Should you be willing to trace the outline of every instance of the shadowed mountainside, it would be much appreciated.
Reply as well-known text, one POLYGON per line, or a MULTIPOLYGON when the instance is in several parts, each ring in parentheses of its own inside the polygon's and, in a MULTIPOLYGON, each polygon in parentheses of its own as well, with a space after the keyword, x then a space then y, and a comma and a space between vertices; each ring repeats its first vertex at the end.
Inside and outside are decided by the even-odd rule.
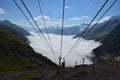
POLYGON ((43 56, 42 55, 37 53, 34 51, 33 50, 25 40, 20 37, 18 37, 18 35, 19 33, 14 30, 11 30, 7 28, 4 28, 4 26, 1 26, 0 29, 0 71, 11 71, 23 69, 33 67, 37 67, 37 66, 41 67, 52 66, 56 66, 56 64, 55 64, 47 58, 43 56))
MULTIPOLYGON (((119 16, 114 16, 110 18, 110 19, 98 24, 85 36, 83 36, 83 38, 89 40, 93 40, 93 39, 97 41, 101 41, 105 39, 104 38, 115 28, 115 26, 119 24, 120 20, 120 16, 118 15, 119 16)), ((78 37, 80 37, 82 33, 81 32, 75 36, 75 38, 78 37)), ((89 30, 88 29, 88 31, 89 31, 89 30)))
POLYGON ((109 58, 110 57, 115 58, 120 56, 120 22, 119 25, 115 26, 115 27, 107 36, 103 41, 103 44, 97 48, 93 50, 93 52, 96 56, 98 58, 104 57, 109 58))

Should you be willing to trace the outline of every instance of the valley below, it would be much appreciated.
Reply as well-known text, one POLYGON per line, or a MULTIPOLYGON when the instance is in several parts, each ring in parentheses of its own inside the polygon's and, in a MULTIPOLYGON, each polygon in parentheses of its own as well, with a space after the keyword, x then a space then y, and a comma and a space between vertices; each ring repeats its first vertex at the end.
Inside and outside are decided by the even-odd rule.
MULTIPOLYGON (((74 66, 76 61, 79 63, 77 64, 82 64, 82 58, 85 58, 85 64, 90 64, 92 63, 90 59, 88 58, 91 57, 93 55, 92 52, 93 49, 101 45, 101 43, 97 42, 96 42, 93 40, 88 40, 82 39, 82 40, 78 46, 74 48, 72 52, 70 54, 69 52, 70 48, 74 45, 72 44, 79 38, 71 38, 74 36, 65 36, 64 34, 63 39, 63 57, 65 57, 66 66, 69 67, 71 66, 72 67, 74 66)), ((45 44, 36 33, 32 32, 30 33, 33 35, 27 36, 27 37, 30 42, 30 46, 37 52, 42 54, 42 55, 46 56, 50 59, 57 64, 58 64, 58 58, 60 54, 60 37, 61 37, 60 35, 50 34, 49 34, 51 41, 52 46, 53 48, 54 54, 56 59, 54 59, 52 53, 48 47, 47 49, 47 46, 45 44)), ((46 36, 47 36, 47 34, 43 34, 46 36)))

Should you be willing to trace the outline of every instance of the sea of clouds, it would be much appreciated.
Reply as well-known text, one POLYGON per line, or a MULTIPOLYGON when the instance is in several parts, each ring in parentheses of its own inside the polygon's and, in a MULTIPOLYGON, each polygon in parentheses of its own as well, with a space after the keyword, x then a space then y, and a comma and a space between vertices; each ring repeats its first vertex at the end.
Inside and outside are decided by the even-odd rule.
MULTIPOLYGON (((61 37, 60 35, 50 34, 49 35, 52 47, 53 47, 54 53, 56 59, 54 59, 54 58, 50 49, 51 48, 48 48, 39 36, 34 32, 30 32, 32 35, 26 37, 28 38, 30 42, 30 46, 37 52, 43 55, 44 56, 48 57, 50 59, 54 62, 58 64, 58 58, 60 54, 60 45, 61 37)), ((76 61, 77 61, 77 64, 82 64, 82 58, 85 58, 85 64, 89 64, 93 63, 85 56, 91 56, 91 53, 93 49, 101 45, 99 42, 95 42, 94 40, 85 40, 83 39, 77 47, 72 50, 72 52, 66 57, 65 58, 66 66, 74 66, 76 61)), ((62 55, 63 57, 67 55, 68 53, 68 52, 73 45, 74 43, 77 39, 78 38, 74 39, 72 37, 74 36, 63 36, 63 42, 62 55)), ((47 35, 45 33, 45 35, 47 39, 47 35)))

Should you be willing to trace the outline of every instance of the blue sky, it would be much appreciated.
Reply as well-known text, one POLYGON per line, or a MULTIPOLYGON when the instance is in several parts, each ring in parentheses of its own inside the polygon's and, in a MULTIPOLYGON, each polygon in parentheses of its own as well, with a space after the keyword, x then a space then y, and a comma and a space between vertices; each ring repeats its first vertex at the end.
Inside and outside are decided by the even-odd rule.
MULTIPOLYGON (((65 26, 70 26, 83 23, 89 23, 92 19, 103 4, 106 0, 66 0, 65 17, 65 26)), ((62 1, 64 0, 39 0, 41 1, 41 5, 45 18, 48 27, 49 26, 60 26, 61 24, 61 20, 62 14, 61 16, 62 10, 62 1)), ((21 25, 25 27, 31 27, 25 18, 14 3, 13 4, 13 0, 0 0, 0 20, 9 20, 17 24, 21 25)), ((24 0, 24 1, 32 14, 37 22, 42 28, 43 26, 42 20, 41 18, 41 14, 39 10, 37 0, 24 0)), ((120 5, 119 7, 120 0, 117 1, 117 2, 106 15, 106 17, 108 17, 116 15, 120 15, 120 5)), ((102 14, 110 5, 114 0, 109 0, 109 1, 101 13, 102 14)), ((25 12, 29 18, 31 21, 31 19, 24 8, 20 1, 21 0, 16 0, 18 3, 22 8, 25 12)), ((99 16, 98 17, 99 19, 99 16)))

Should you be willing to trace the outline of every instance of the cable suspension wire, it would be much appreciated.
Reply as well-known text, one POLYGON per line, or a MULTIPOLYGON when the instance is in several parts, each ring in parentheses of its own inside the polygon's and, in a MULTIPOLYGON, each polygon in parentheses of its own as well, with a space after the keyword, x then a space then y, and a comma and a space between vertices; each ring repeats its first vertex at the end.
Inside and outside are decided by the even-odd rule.
POLYGON ((75 47, 76 45, 76 43, 77 45, 79 41, 85 33, 86 33, 90 26, 98 15, 102 10, 105 6, 109 0, 106 0, 105 2, 99 10, 92 20, 88 25, 84 31, 81 35, 76 41, 70 49, 65 57, 67 57, 75 47))
POLYGON ((28 18, 24 12, 21 8, 16 1, 17 0, 13 0, 13 1, 21 12, 26 19, 32 27, 34 30, 42 40, 48 48, 49 48, 49 47, 41 36, 37 31, 33 24, 31 22, 28 18))
POLYGON ((63 0, 63 4, 62 13, 62 22, 61 35, 61 40, 60 51, 60 55, 62 58, 62 54, 63 42, 63 34, 64 30, 63 32, 64 24, 64 20, 65 8, 65 0, 63 0))
MULTIPOLYGON (((21 0, 22 3, 25 8, 29 14, 35 24, 40 32, 42 36, 50 48, 52 52, 51 46, 42 32, 42 31, 39 27, 37 23, 34 19, 31 13, 27 7, 23 0, 21 0)), ((56 60, 55 57, 56 56, 52 53, 54 60, 56 60)))
POLYGON ((27 20, 33 28, 35 31, 36 32, 37 32, 36 28, 35 28, 28 18, 20 7, 16 1, 17 0, 13 0, 16 5, 18 8, 22 13, 27 20))
POLYGON ((23 0, 21 0, 22 3, 25 8, 29 14, 35 24, 42 35, 43 37, 46 41, 48 44, 48 42, 41 30, 38 25, 31 13, 27 7, 23 0))
POLYGON ((109 7, 98 20, 89 30, 83 37, 87 36, 88 33, 96 26, 99 22, 106 14, 113 6, 118 0, 115 0, 109 7))
POLYGON ((47 27, 43 13, 43 11, 41 5, 40 0, 38 0, 38 4, 40 11, 40 12, 42 16, 43 23, 47 34, 47 36, 49 43, 51 46, 50 45, 52 52, 52 54, 55 54, 52 46, 50 37, 49 36, 47 27))
MULTIPOLYGON (((109 7, 98 20, 87 32, 83 37, 86 37, 88 34, 99 22, 106 14, 113 6, 118 0, 115 0, 109 7)), ((76 48, 83 39, 81 37, 81 39, 76 46, 76 48)))
POLYGON ((47 26, 45 20, 42 9, 41 5, 40 0, 38 0, 38 4, 39 6, 40 12, 42 16, 43 23, 46 31, 49 42, 50 43, 51 43, 50 38, 48 32, 47 26))

